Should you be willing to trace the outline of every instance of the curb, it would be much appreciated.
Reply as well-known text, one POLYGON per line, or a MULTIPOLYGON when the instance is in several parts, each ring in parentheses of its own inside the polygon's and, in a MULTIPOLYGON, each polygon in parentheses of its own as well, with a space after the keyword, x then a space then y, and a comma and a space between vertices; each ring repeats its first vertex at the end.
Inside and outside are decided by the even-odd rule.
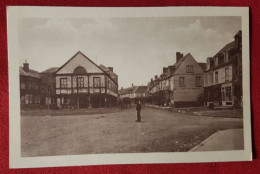
MULTIPOLYGON (((216 136, 217 132, 218 133, 222 131, 218 131, 216 132, 207 138, 199 144, 194 147, 187 152, 194 152, 199 148, 201 147, 209 141, 215 136, 216 136)), ((224 131, 226 130, 221 130, 224 131)))

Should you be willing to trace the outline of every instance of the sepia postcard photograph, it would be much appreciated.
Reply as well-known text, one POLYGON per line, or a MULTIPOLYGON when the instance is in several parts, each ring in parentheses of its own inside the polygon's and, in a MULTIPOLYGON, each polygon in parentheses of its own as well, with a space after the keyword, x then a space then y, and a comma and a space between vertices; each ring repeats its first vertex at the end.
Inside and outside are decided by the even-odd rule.
POLYGON ((9 87, 10 168, 20 168, 66 166, 115 164, 212 162, 227 161, 252 161, 251 138, 249 28, 249 9, 245 7, 152 7, 133 8, 55 7, 26 7, 8 6, 7 11, 9 87))

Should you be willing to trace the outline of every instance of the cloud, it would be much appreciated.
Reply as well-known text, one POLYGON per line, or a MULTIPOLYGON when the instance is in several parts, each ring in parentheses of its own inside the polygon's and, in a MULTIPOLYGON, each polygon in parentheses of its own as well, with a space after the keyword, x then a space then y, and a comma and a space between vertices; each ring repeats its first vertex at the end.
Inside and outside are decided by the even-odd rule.
POLYGON ((179 50, 187 53, 189 52, 193 54, 195 58, 201 61, 202 61, 206 60, 204 59, 210 56, 214 56, 217 52, 219 50, 226 44, 232 41, 233 41, 233 36, 230 32, 220 33, 216 30, 211 28, 204 29, 202 26, 201 22, 198 18, 196 21, 186 26, 178 27, 170 31, 172 33, 171 38, 181 50, 179 50))
POLYGON ((221 25, 229 25, 228 20, 222 21, 222 18, 216 18, 212 19, 208 16, 207 20, 199 17, 185 18, 172 17, 170 18, 96 18, 72 19, 39 19, 32 21, 21 23, 20 30, 20 55, 25 58, 29 58, 30 66, 35 69, 41 71, 53 66, 60 66, 64 63, 79 50, 80 50, 96 63, 114 67, 114 71, 119 75, 119 85, 126 87, 132 84, 146 84, 150 78, 161 73, 163 66, 167 66, 175 63, 175 55, 177 51, 183 52, 184 54, 191 53, 198 62, 205 62, 206 57, 213 56, 226 44, 233 40, 233 32, 237 30, 237 24, 224 29, 221 25))

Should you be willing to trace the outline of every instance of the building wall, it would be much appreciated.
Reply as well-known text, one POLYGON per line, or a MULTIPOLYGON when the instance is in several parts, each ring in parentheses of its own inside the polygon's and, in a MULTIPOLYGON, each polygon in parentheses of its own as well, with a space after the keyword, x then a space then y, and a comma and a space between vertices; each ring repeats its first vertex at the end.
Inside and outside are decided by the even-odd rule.
POLYGON ((218 84, 227 83, 232 81, 233 74, 232 71, 233 71, 232 69, 232 65, 226 65, 228 66, 224 66, 217 69, 213 71, 206 72, 204 76, 205 78, 204 86, 209 86, 218 84), (218 82, 216 82, 216 72, 218 72, 218 82), (228 69, 228 73, 226 74, 226 69, 228 69), (212 76, 213 78, 211 81, 212 76), (225 76, 227 75, 227 77, 225 76))
POLYGON ((174 75, 173 81, 172 83, 174 84, 173 95, 172 100, 174 100, 174 102, 181 102, 179 101, 188 102, 195 102, 199 100, 199 98, 203 93, 204 73, 201 67, 191 55, 188 55, 188 57, 186 57, 184 61, 175 72, 174 75), (193 72, 187 72, 187 68, 186 70, 187 65, 192 65, 193 67, 193 72), (180 86, 180 77, 184 78, 184 86, 180 86), (197 87, 196 85, 196 77, 200 77, 200 83, 197 87))
POLYGON ((21 107, 23 108, 27 108, 36 107, 40 105, 40 79, 36 78, 21 76, 20 77, 20 99, 21 107))
POLYGON ((175 75, 174 78, 175 85, 174 87, 172 100, 173 98, 174 102, 183 101, 191 101, 196 102, 203 93, 203 75, 194 75, 190 74, 188 75, 175 75), (196 77, 201 77, 201 85, 200 87, 196 87, 196 77), (179 83, 180 77, 184 77, 184 80, 185 86, 180 86, 180 81, 179 83))

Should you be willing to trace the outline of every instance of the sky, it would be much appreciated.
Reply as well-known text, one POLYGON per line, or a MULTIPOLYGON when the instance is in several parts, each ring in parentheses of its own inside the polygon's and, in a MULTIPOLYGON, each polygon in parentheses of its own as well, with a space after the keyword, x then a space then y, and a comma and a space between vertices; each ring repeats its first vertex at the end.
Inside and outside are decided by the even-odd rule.
POLYGON ((27 60, 31 69, 41 72, 51 67, 60 67, 75 54, 80 51, 88 57, 98 65, 102 64, 108 67, 113 67, 115 72, 119 77, 119 88, 133 85, 145 85, 156 75, 161 75, 163 67, 173 65, 176 61, 176 52, 180 52, 185 55, 189 53, 199 62, 206 62, 206 58, 214 56, 220 49, 228 43, 234 40, 234 36, 241 28, 241 17, 140 17, 138 18, 85 18, 81 19, 75 18, 60 19, 56 18, 22 18, 19 22, 18 28, 19 34, 19 46, 18 51, 20 56, 19 61, 20 66, 27 60))

